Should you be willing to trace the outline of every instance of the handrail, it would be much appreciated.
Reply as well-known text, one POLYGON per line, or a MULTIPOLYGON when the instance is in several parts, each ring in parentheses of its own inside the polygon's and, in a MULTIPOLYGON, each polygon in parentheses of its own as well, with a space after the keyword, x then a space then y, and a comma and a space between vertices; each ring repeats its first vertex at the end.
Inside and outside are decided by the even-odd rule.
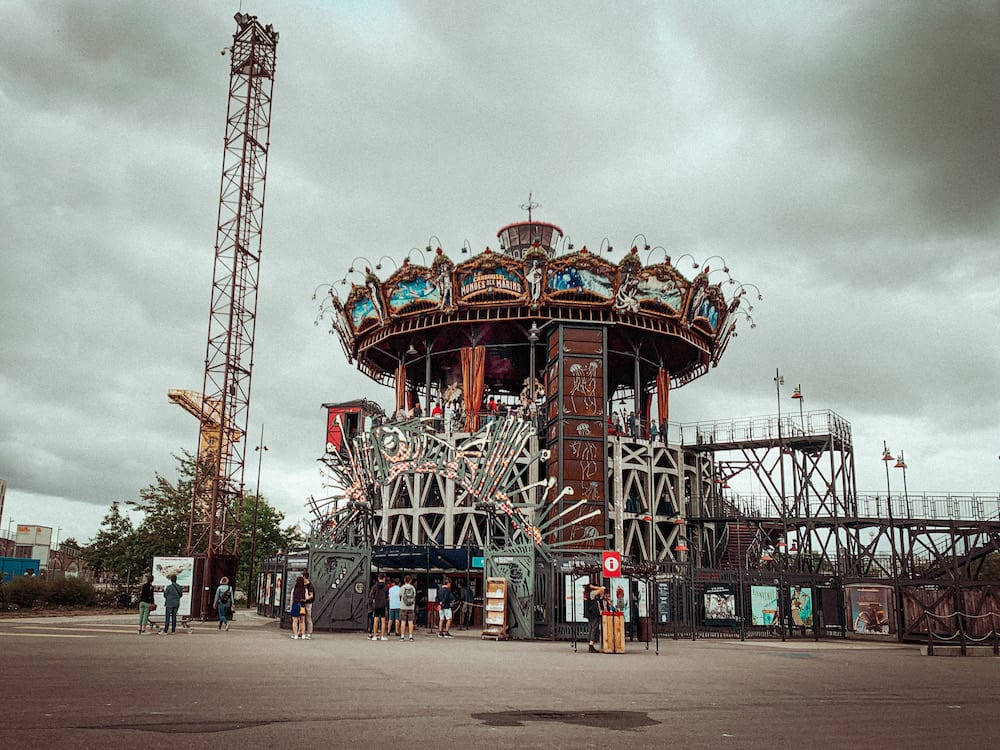
POLYGON ((939 615, 924 608, 925 624, 925 629, 927 637, 927 655, 933 656, 935 643, 943 645, 955 645, 956 641, 960 648, 960 652, 963 656, 967 655, 969 641, 974 645, 991 641, 993 656, 1000 656, 1000 629, 997 625, 999 613, 992 611, 985 613, 975 614, 959 611, 953 612, 946 615, 939 615), (985 635, 975 636, 968 632, 966 626, 966 619, 978 620, 987 618, 991 619, 991 628, 985 635), (932 620, 941 622, 956 618, 956 631, 951 634, 939 634, 934 632, 931 627, 932 620))

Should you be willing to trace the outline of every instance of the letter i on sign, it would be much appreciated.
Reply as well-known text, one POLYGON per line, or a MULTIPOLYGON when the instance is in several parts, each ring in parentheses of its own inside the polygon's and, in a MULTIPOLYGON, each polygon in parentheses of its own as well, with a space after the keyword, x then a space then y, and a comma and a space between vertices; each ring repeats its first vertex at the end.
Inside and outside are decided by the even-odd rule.
POLYGON ((602 571, 605 578, 616 578, 620 576, 621 568, 621 557, 619 552, 615 551, 604 551, 602 554, 602 571))

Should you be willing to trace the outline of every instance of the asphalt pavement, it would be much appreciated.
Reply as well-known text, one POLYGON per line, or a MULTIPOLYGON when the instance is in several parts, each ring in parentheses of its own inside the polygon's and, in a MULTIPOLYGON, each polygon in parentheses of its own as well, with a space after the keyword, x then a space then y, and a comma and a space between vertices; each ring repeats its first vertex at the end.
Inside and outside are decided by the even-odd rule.
POLYGON ((656 748, 974 748, 995 747, 1000 739, 1000 658, 923 657, 919 646, 847 641, 800 641, 660 640, 660 651, 629 641, 625 654, 590 654, 565 642, 483 641, 475 631, 459 631, 449 640, 419 630, 414 641, 371 641, 356 633, 315 633, 312 641, 293 640, 272 621, 241 611, 228 633, 210 623, 195 623, 192 633, 137 636, 134 615, 0 620, 0 682, 3 696, 0 744, 5 748, 295 748, 625 748, 633 745, 656 748))

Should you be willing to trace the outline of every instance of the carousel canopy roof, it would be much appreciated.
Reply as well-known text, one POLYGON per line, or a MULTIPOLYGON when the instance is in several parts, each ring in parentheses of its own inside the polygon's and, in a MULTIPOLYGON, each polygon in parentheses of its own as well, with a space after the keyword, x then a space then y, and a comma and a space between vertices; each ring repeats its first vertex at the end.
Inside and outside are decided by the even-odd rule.
POLYGON ((756 286, 735 281, 726 262, 718 255, 698 263, 689 253, 674 260, 664 249, 633 246, 617 264, 585 248, 556 255, 563 230, 553 224, 531 221, 506 225, 498 233, 504 253, 488 248, 457 263, 439 246, 421 266, 407 259, 383 280, 368 263, 363 274, 352 265, 353 279, 343 278, 342 286, 350 285, 344 298, 331 286, 329 301, 334 328, 349 359, 378 382, 391 383, 402 365, 415 383, 426 382, 428 368, 433 383, 451 383, 461 348, 485 344, 489 354, 485 373, 490 391, 518 393, 528 373, 529 345, 545 341, 555 322, 571 321, 608 327, 609 389, 634 382, 634 361, 639 360, 644 381, 658 368, 668 369, 673 386, 691 381, 718 363, 740 320, 753 328, 751 301, 763 299, 756 286))

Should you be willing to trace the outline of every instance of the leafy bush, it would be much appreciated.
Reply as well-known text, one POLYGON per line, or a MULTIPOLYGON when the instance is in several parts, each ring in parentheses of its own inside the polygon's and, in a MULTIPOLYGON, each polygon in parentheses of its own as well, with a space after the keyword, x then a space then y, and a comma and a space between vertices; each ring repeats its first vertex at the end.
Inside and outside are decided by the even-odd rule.
POLYGON ((66 577, 59 579, 54 579, 48 582, 47 600, 49 604, 60 606, 78 606, 86 607, 93 606, 97 600, 97 591, 89 581, 75 577, 66 577))
POLYGON ((20 608, 30 608, 45 602, 47 585, 45 580, 35 577, 19 576, 0 586, 0 599, 6 603, 15 605, 20 608))
POLYGON ((71 577, 54 579, 19 576, 0 586, 0 603, 7 605, 4 609, 31 608, 45 606, 93 606, 97 601, 97 593, 93 585, 84 579, 71 577))

